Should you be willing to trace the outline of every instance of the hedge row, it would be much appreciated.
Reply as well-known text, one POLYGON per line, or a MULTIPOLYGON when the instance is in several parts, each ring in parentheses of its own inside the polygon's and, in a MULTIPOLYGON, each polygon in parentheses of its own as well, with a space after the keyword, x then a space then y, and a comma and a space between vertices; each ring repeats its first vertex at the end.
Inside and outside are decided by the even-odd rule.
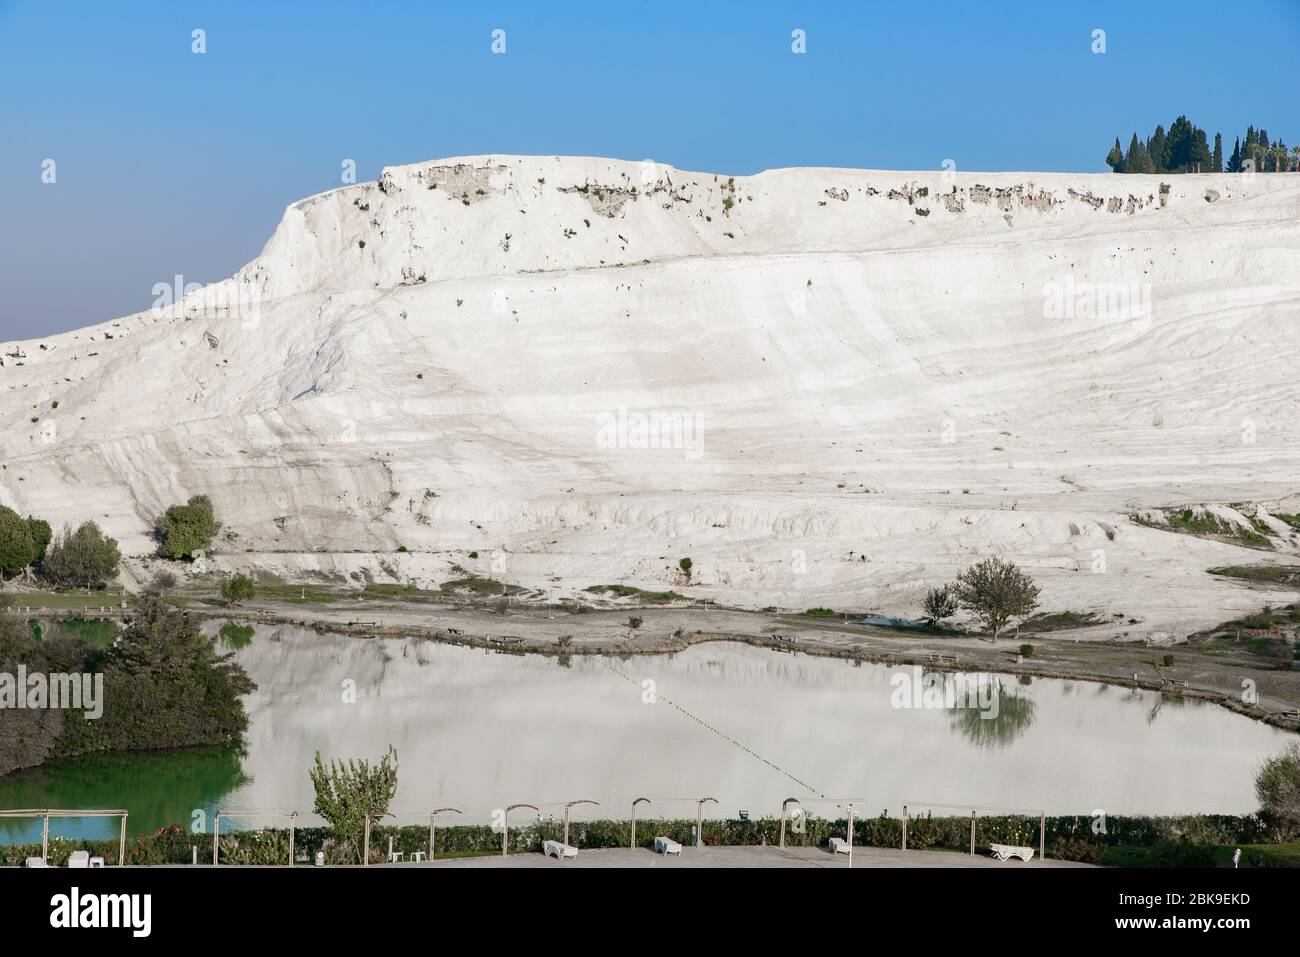
MULTIPOLYGON (((1104 833, 1094 832, 1094 818, 1084 816, 1046 817, 1046 842, 1048 857, 1096 863, 1107 846, 1155 847, 1168 844, 1217 845, 1276 843, 1282 835, 1259 816, 1195 815, 1172 817, 1113 817, 1106 820, 1104 833)), ((177 825, 127 840, 126 862, 137 865, 190 863, 196 846, 200 863, 211 862, 212 835, 192 833, 177 825)), ((285 827, 221 834, 220 861, 231 864, 286 864, 289 852, 289 832, 285 827)), ((970 817, 924 817, 909 820, 908 848, 968 850, 970 845, 970 817)), ((709 845, 777 844, 780 833, 780 819, 704 821, 704 842, 709 845)), ((454 825, 437 828, 437 855, 466 856, 501 853, 501 832, 487 826, 454 825)), ((976 848, 1001 843, 1039 847, 1039 818, 1027 816, 976 817, 976 848)), ((629 820, 572 821, 569 843, 587 849, 630 846, 629 820)), ((428 849, 427 825, 375 826, 371 840, 371 860, 385 860, 390 836, 395 850, 410 854, 428 849)), ((900 847, 903 823, 896 817, 854 819, 854 842, 856 846, 900 847)), ((563 822, 548 819, 509 830, 511 853, 538 852, 543 841, 563 838, 563 822)), ((800 834, 787 822, 786 843, 793 846, 824 846, 831 837, 845 835, 847 821, 808 817, 800 834)), ((648 820, 637 823, 637 845, 649 848, 660 834, 687 845, 694 843, 694 820, 648 820)), ((114 865, 118 859, 117 840, 79 841, 57 838, 50 841, 50 863, 63 865, 73 850, 85 849, 114 865)), ((311 861, 320 850, 331 860, 336 844, 328 828, 306 827, 295 830, 295 857, 311 861)), ((21 865, 27 857, 40 856, 40 844, 0 846, 0 865, 21 865)))

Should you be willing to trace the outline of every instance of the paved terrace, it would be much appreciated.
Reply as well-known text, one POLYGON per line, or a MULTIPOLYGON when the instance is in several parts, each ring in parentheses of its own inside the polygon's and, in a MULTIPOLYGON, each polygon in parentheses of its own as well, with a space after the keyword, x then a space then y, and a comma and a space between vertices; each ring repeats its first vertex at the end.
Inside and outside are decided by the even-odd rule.
MULTIPOLYGON (((647 849, 624 848, 579 850, 577 857, 562 862, 533 853, 442 859, 431 862, 379 865, 385 867, 490 868, 699 868, 849 868, 849 860, 846 854, 833 855, 825 848, 803 847, 780 848, 769 846, 728 846, 684 847, 680 855, 661 855, 647 849)), ((996 868, 1005 869, 1091 867, 1082 863, 1054 860, 1023 862, 1016 859, 1002 862, 983 854, 971 855, 955 851, 907 850, 865 847, 853 849, 853 868, 996 868)))

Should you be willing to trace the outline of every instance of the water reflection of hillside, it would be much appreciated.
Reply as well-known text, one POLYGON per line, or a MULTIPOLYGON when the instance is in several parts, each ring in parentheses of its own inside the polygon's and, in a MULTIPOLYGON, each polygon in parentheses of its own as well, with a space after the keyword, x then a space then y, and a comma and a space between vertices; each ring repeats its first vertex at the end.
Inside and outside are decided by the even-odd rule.
MULTIPOLYGON (((391 810, 404 822, 424 821, 431 806, 460 806, 468 823, 487 823, 502 801, 548 802, 578 794, 602 800, 602 807, 626 806, 639 795, 713 794, 720 800, 718 815, 779 808, 795 777, 817 793, 870 794, 882 808, 898 806, 911 795, 990 806, 1033 806, 1066 813, 1103 805, 1115 813, 1249 812, 1256 807, 1251 781, 1259 759, 1278 750, 1291 736, 1205 703, 1162 698, 1150 691, 1082 682, 984 673, 995 696, 969 707, 896 702, 900 668, 772 651, 729 643, 700 644, 672 656, 556 657, 491 654, 479 649, 391 638, 364 640, 285 625, 248 633, 213 620, 204 627, 243 663, 259 688, 245 700, 251 720, 244 757, 218 750, 89 758, 0 779, 0 807, 129 807, 132 834, 170 823, 188 824, 193 809, 259 812, 300 811, 303 825, 314 823, 308 769, 317 750, 330 757, 377 759, 392 743, 401 757, 400 785, 391 810), (647 680, 658 697, 647 701, 647 680)), ((109 836, 112 822, 85 822, 86 834, 109 836)), ((9 823, 0 840, 10 840, 20 826, 39 837, 39 826, 9 823)))

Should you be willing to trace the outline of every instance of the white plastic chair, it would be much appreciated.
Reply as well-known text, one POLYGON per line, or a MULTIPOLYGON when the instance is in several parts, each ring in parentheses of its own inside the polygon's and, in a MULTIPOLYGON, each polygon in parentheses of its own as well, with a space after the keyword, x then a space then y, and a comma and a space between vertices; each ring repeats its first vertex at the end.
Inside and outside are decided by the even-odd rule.
POLYGON ((566 858, 576 858, 577 854, 577 848, 563 843, 559 841, 549 840, 543 842, 543 852, 545 856, 556 858, 558 860, 562 860, 566 858))
POLYGON ((1005 861, 1013 857, 1018 857, 1023 861, 1027 862, 1031 860, 1034 854, 1034 848, 1026 846, 1020 846, 996 844, 991 843, 988 848, 998 860, 1005 861))
POLYGON ((682 850, 682 845, 664 836, 655 837, 654 846, 655 852, 663 854, 676 854, 680 855, 682 850))

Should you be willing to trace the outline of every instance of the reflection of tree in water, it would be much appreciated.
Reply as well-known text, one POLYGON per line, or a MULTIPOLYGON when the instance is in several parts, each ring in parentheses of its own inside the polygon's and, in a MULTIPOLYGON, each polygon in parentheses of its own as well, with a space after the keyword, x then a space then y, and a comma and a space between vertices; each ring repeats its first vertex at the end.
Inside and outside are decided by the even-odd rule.
POLYGON ((219 636, 227 650, 238 650, 248 646, 251 642, 255 634, 255 627, 247 625, 240 625, 234 622, 228 622, 220 628, 219 636))
POLYGON ((1027 730, 1034 721, 1036 704, 1032 699, 1003 689, 1001 682, 997 680, 992 686, 993 700, 996 704, 986 712, 980 709, 960 706, 951 712, 951 727, 976 746, 988 749, 1005 747, 1027 730))
POLYGON ((1181 707, 1187 704, 1187 699, 1183 696, 1165 693, 1158 694, 1147 714, 1147 721, 1148 725, 1152 724, 1155 720, 1162 708, 1166 705, 1173 707, 1181 707))

